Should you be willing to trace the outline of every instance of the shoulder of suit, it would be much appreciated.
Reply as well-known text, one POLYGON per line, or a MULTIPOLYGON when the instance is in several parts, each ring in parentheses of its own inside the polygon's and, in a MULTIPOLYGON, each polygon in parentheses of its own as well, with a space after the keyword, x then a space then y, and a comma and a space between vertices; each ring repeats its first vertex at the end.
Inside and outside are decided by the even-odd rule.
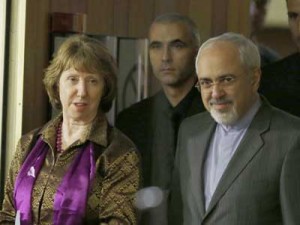
POLYGON ((209 112, 205 111, 207 112, 202 112, 186 118, 183 121, 181 126, 185 127, 199 127, 201 124, 209 122, 213 122, 213 120, 209 112))
POLYGON ((39 135, 42 128, 43 127, 39 127, 39 128, 34 129, 23 135, 22 136, 20 139, 21 144, 23 144, 25 142, 30 142, 39 135))
POLYGON ((283 127, 287 127, 287 129, 292 128, 290 129, 297 127, 298 130, 298 127, 300 131, 300 117, 298 117, 280 109, 273 106, 272 107, 272 118, 273 122, 274 120, 279 123, 282 124, 283 127))
POLYGON ((117 128, 116 127, 112 127, 111 130, 109 140, 110 138, 110 142, 108 146, 111 148, 110 146, 113 146, 116 152, 116 153, 122 149, 122 151, 137 151, 136 146, 130 138, 117 128))
POLYGON ((292 54, 275 62, 267 65, 262 68, 262 74, 263 76, 268 74, 271 73, 275 73, 277 74, 281 72, 282 71, 288 70, 290 68, 294 66, 299 66, 300 53, 297 52, 297 53, 292 54))
POLYGON ((138 116, 142 116, 148 113, 150 113, 150 109, 152 108, 154 101, 154 97, 150 97, 145 99, 144 99, 139 102, 136 103, 123 110, 119 113, 117 117, 122 118, 132 117, 138 116))

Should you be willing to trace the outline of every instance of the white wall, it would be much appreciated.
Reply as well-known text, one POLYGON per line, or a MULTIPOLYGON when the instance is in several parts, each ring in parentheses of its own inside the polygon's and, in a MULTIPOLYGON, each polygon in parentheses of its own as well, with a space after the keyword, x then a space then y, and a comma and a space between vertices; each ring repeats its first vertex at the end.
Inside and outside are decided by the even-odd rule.
POLYGON ((6 151, 6 169, 9 166, 13 155, 15 151, 17 142, 21 136, 22 128, 22 119, 23 97, 24 68, 25 34, 26 10, 26 6, 27 0, 12 0, 11 4, 11 8, 12 14, 11 13, 10 36, 10 44, 9 49, 10 53, 9 62, 8 97, 8 110, 6 124, 7 122, 6 139, 6 145, 4 150, 6 151))
POLYGON ((269 6, 266 18, 265 25, 265 26, 274 27, 287 27, 288 25, 288 21, 286 5, 286 1, 284 0, 270 0, 269 6))
MULTIPOLYGON (((5 46, 5 42, 6 16, 6 1, 0 1, 0 165, 2 160, 2 158, 1 160, 3 148, 2 147, 2 137, 3 131, 2 133, 3 115, 3 92, 4 72, 4 62, 5 46)), ((0 180, 2 175, 0 172, 0 180)), ((2 168, 2 164, 0 167, 1 168, 2 168)))

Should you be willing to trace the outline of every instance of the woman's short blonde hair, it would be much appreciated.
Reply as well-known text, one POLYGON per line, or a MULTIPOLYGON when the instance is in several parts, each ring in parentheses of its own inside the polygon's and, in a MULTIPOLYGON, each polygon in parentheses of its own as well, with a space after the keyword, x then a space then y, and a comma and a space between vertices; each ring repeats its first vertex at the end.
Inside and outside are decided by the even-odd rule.
POLYGON ((73 35, 65 40, 60 47, 50 64, 46 69, 43 81, 51 103, 56 109, 61 109, 62 107, 59 95, 59 90, 58 85, 60 77, 63 71, 73 68, 79 71, 97 74, 104 77, 104 92, 98 109, 102 112, 108 112, 112 106, 112 102, 116 94, 117 67, 116 62, 103 44, 99 41, 93 38, 83 35, 73 35))

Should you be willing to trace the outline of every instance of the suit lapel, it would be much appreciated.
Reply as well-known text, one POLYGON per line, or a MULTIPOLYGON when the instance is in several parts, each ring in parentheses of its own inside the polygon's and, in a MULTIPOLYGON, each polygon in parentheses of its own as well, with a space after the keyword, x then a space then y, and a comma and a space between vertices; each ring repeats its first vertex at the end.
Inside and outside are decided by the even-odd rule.
POLYGON ((269 129, 269 126, 271 118, 271 113, 269 104, 263 99, 263 103, 260 109, 253 120, 245 135, 232 158, 229 163, 222 176, 217 187, 206 212, 205 217, 211 212, 218 202, 233 183, 255 156, 259 151, 262 147, 264 142, 261 136, 265 131, 269 129))
POLYGON ((207 114, 210 118, 206 120, 202 120, 199 124, 201 124, 201 130, 204 132, 199 132, 205 135, 195 135, 193 139, 193 144, 191 150, 191 154, 189 154, 190 158, 189 161, 191 162, 190 164, 192 188, 193 195, 196 200, 198 209, 199 209, 201 217, 203 218, 205 213, 205 208, 204 187, 203 172, 207 149, 209 145, 211 137, 215 129, 216 124, 209 114, 207 114))

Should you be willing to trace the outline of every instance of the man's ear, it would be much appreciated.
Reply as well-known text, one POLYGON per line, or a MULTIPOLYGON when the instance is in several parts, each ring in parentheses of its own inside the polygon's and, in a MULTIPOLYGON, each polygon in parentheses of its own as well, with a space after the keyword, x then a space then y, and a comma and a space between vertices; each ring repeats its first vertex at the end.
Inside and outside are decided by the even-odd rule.
POLYGON ((254 89, 257 91, 259 87, 261 78, 261 69, 259 68, 255 68, 253 71, 252 81, 251 83, 254 89))

